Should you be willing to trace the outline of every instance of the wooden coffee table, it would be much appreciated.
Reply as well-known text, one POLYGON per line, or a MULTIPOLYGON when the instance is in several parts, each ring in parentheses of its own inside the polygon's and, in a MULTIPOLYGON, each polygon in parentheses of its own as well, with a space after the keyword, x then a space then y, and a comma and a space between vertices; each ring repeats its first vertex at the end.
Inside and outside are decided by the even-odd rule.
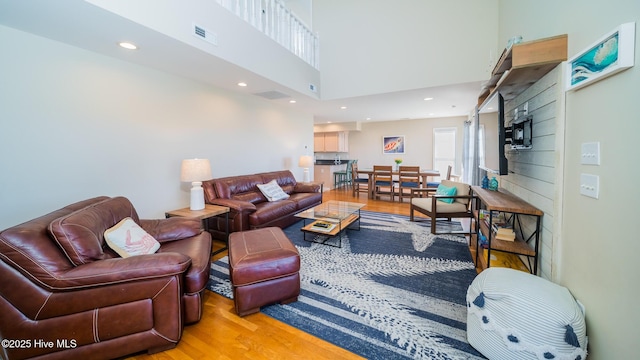
POLYGON ((360 230, 360 210, 366 204, 331 200, 309 209, 294 215, 304 219, 304 224, 301 230, 304 234, 304 240, 337 247, 341 247, 342 233, 348 228, 352 228, 356 230, 360 230), (314 236, 311 240, 307 240, 306 234, 308 233, 314 236), (339 238, 336 245, 330 239, 339 238), (355 223, 357 224, 357 228, 350 227, 355 223), (312 221, 307 224, 307 220, 312 221))

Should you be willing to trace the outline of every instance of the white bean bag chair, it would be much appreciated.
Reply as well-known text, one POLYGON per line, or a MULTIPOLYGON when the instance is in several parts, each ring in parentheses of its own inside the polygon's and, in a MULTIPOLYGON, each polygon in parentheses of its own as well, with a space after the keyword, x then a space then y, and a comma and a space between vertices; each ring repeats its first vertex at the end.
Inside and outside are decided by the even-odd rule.
POLYGON ((467 292, 467 340, 472 346, 489 359, 555 359, 586 360, 587 341, 584 309, 574 298, 566 288, 539 277, 523 272, 506 268, 493 267, 485 270, 474 279, 467 292))

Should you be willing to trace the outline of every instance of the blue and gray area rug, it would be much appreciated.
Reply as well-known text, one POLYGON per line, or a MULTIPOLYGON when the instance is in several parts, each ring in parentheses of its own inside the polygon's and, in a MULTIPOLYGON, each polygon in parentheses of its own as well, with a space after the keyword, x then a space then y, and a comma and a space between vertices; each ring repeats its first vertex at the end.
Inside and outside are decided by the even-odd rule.
MULTIPOLYGON (((304 241, 300 222, 285 229, 285 233, 297 245, 301 258, 301 295, 298 302, 286 305, 272 305, 261 308, 263 313, 369 359, 484 359, 481 355, 466 342, 466 290, 476 275, 465 237, 452 235, 430 235, 429 221, 411 222, 404 216, 362 211, 360 230, 347 230, 342 239, 342 247, 338 248, 304 241)), ((228 273, 228 257, 212 263, 208 289, 230 298, 232 294, 228 273)), ((452 223, 439 221, 439 227, 452 223)))

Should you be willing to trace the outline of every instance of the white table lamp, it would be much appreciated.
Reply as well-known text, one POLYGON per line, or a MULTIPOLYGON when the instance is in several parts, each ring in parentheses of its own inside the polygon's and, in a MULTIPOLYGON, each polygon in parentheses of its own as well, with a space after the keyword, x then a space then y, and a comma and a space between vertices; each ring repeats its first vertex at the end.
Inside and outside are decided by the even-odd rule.
POLYGON ((305 168, 304 169, 303 178, 303 182, 309 182, 310 180, 309 168, 313 165, 313 160, 312 156, 308 155, 304 155, 299 157, 299 167, 305 168))
POLYGON ((202 180, 212 179, 212 174, 209 159, 186 159, 182 161, 181 172, 181 182, 192 182, 192 187, 190 191, 191 195, 190 206, 190 210, 201 210, 205 208, 204 198, 204 194, 202 186, 202 180))

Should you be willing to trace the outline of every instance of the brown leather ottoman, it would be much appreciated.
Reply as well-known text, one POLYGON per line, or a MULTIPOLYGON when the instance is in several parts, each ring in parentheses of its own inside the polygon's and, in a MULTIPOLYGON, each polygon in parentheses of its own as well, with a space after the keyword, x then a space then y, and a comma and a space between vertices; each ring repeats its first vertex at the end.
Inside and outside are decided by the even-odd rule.
POLYGON ((300 279, 299 275, 300 263, 299 252, 278 226, 232 233, 229 238, 229 262, 230 278, 233 288, 233 293, 236 312, 240 317, 260 311, 261 306, 277 303, 284 304, 297 301, 300 291, 300 279))

